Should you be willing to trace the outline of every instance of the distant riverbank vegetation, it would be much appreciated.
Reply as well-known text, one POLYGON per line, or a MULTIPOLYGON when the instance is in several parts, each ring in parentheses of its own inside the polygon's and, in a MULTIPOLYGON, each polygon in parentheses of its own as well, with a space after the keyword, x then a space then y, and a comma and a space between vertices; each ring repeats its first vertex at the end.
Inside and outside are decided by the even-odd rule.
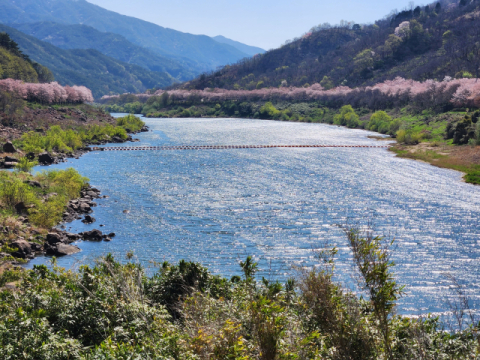
POLYGON ((0 293, 0 358, 7 359, 201 359, 207 360, 242 359, 278 360, 283 359, 377 360, 424 359, 475 359, 480 351, 478 321, 466 305, 461 288, 457 286, 459 297, 449 297, 456 329, 448 331, 436 317, 413 318, 398 316, 396 312, 397 302, 405 290, 395 280, 389 247, 392 243, 369 232, 361 232, 357 229, 345 229, 360 292, 355 294, 334 280, 336 250, 324 243, 316 254, 317 266, 309 269, 297 269, 297 275, 284 284, 257 277, 258 266, 251 257, 239 263, 242 276, 234 276, 229 279, 214 275, 197 263, 181 261, 177 266, 167 263, 157 264, 158 270, 149 277, 141 265, 132 261, 133 253, 127 254, 128 262, 119 262, 110 255, 98 260, 95 266, 83 266, 77 271, 67 271, 55 265, 51 271, 44 264, 27 271, 7 269, 0 276, 0 287, 8 283, 10 290, 5 288, 0 293))
POLYGON ((141 131, 145 123, 133 115, 127 115, 116 120, 116 126, 110 124, 98 125, 88 125, 78 126, 68 129, 63 129, 58 125, 51 126, 45 133, 40 133, 35 131, 31 131, 23 134, 19 140, 13 141, 23 152, 37 155, 45 151, 50 152, 71 153, 90 144, 95 144, 112 141, 117 142, 125 141, 128 137, 128 133, 141 131))

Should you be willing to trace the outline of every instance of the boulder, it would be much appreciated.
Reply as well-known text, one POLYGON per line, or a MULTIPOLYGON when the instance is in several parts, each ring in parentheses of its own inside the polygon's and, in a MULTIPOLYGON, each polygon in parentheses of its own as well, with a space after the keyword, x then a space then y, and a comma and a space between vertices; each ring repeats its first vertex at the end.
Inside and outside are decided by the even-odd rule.
POLYGON ((39 153, 38 159, 39 163, 45 165, 49 165, 53 164, 55 160, 54 159, 48 152, 44 152, 40 154, 39 153))
POLYGON ((116 236, 117 235, 113 232, 107 235, 109 236, 107 237, 112 238, 116 236))
POLYGON ((10 156, 5 156, 4 160, 6 161, 4 162, 11 162, 18 163, 19 161, 18 159, 10 156))
POLYGON ((20 202, 15 205, 15 209, 18 215, 19 214, 26 214, 28 209, 24 202, 20 202))
POLYGON ((9 169, 13 168, 18 165, 17 164, 16 162, 15 162, 6 162, 3 164, 4 168, 9 169))
POLYGON ((70 255, 80 252, 80 250, 77 246, 64 244, 61 243, 56 246, 57 254, 55 255, 60 256, 70 255))
POLYGON ((140 131, 141 132, 148 132, 149 130, 149 129, 145 124, 140 131))
POLYGON ((37 252, 35 253, 42 252, 43 250, 43 246, 40 244, 33 242, 29 242, 31 248, 33 252, 37 252))
POLYGON ((111 138, 111 142, 116 143, 121 143, 125 142, 125 140, 118 136, 114 136, 111 138))
POLYGON ((11 244, 11 248, 16 249, 16 251, 12 253, 13 256, 25 259, 33 256, 33 254, 31 246, 27 241, 23 240, 17 240, 11 244))
POLYGON ((91 213, 92 211, 91 206, 89 204, 85 203, 81 203, 79 207, 79 211, 82 213, 91 213))
POLYGON ((96 192, 92 191, 88 191, 87 190, 86 195, 91 197, 92 198, 98 198, 98 194, 96 192))
POLYGON ((100 241, 103 239, 103 235, 101 231, 96 229, 93 230, 81 233, 81 234, 84 240, 99 241, 100 241))
POLYGON ((59 243, 55 245, 53 245, 48 247, 46 252, 48 255, 61 256, 71 255, 80 252, 80 250, 77 246, 64 244, 63 243, 59 243))
POLYGON ((34 160, 35 158, 35 154, 34 152, 30 152, 25 155, 26 156, 28 160, 34 160))
POLYGON ((84 219, 81 221, 86 224, 91 224, 95 222, 96 220, 96 219, 89 215, 86 215, 84 219))
POLYGON ((67 239, 68 237, 69 242, 77 241, 77 240, 81 239, 81 236, 78 234, 70 233, 66 233, 67 239))
POLYGON ((41 186, 40 182, 36 181, 26 181, 25 183, 31 186, 32 187, 42 188, 42 184, 41 186))
POLYGON ((60 234, 56 233, 48 233, 46 239, 47 243, 51 245, 52 245, 63 242, 64 240, 62 236, 60 234))
POLYGON ((3 145, 3 152, 8 153, 16 153, 17 151, 13 144, 9 141, 3 145))

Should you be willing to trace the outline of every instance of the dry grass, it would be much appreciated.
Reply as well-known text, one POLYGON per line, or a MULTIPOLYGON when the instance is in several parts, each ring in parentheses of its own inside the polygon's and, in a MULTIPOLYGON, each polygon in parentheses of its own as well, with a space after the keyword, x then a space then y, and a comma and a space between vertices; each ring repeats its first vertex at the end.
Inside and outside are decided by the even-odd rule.
POLYGON ((480 146, 473 147, 468 145, 462 146, 455 146, 444 144, 421 143, 417 145, 400 145, 398 144, 390 149, 400 157, 423 161, 438 167, 451 169, 463 172, 466 174, 464 178, 467 183, 480 184, 480 146))

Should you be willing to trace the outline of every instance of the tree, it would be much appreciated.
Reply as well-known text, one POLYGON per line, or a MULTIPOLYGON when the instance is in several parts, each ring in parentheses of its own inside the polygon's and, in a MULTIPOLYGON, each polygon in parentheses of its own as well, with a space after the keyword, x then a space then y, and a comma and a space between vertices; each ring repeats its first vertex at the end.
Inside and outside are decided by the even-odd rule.
POLYGON ((435 7, 435 12, 438 14, 441 10, 441 6, 440 2, 437 2, 436 6, 435 7))
POLYGON ((414 17, 419 17, 421 14, 421 10, 420 6, 417 6, 414 10, 413 15, 414 13, 414 17))
POLYGON ((332 89, 334 86, 333 82, 332 81, 328 76, 324 76, 321 82, 320 83, 321 86, 326 90, 332 89))
POLYGON ((459 6, 463 7, 461 6, 465 6, 469 4, 469 0, 460 0, 459 5, 459 6))

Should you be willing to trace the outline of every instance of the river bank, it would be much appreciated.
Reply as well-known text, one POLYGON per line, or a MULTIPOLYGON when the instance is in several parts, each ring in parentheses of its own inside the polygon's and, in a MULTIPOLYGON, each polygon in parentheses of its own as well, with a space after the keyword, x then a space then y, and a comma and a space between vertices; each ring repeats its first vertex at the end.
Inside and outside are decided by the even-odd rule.
POLYGON ((455 170, 459 171, 465 174, 463 178, 465 182, 480 186, 480 147, 467 145, 459 146, 426 142, 422 142, 416 145, 396 144, 388 149, 400 157, 415 160, 423 161, 437 167, 455 170))
POLYGON ((15 168, 15 172, 0 172, 0 222, 3 226, 0 235, 0 263, 7 267, 25 263, 39 255, 61 256, 75 254, 81 250, 71 243, 79 240, 94 241, 110 241, 116 235, 112 232, 107 235, 96 229, 76 234, 60 230, 57 226, 82 219, 82 223, 91 224, 96 220, 90 215, 96 205, 94 200, 101 197, 100 190, 93 187, 73 169, 47 171, 34 175, 28 174, 36 164, 49 165, 64 163, 70 158, 79 159, 81 155, 91 151, 90 145, 101 145, 109 143, 138 142, 131 135, 148 131, 144 123, 131 115, 118 119, 90 106, 82 105, 83 112, 75 108, 45 109, 36 115, 45 114, 52 116, 36 120, 28 116, 30 108, 26 108, 22 118, 23 124, 13 123, 1 128, 4 142, 0 156, 0 168, 8 169, 15 168), (80 119, 57 118, 59 113, 80 115, 80 119), (45 127, 33 129, 40 123, 45 127), (85 115, 90 113, 90 118, 85 115))

